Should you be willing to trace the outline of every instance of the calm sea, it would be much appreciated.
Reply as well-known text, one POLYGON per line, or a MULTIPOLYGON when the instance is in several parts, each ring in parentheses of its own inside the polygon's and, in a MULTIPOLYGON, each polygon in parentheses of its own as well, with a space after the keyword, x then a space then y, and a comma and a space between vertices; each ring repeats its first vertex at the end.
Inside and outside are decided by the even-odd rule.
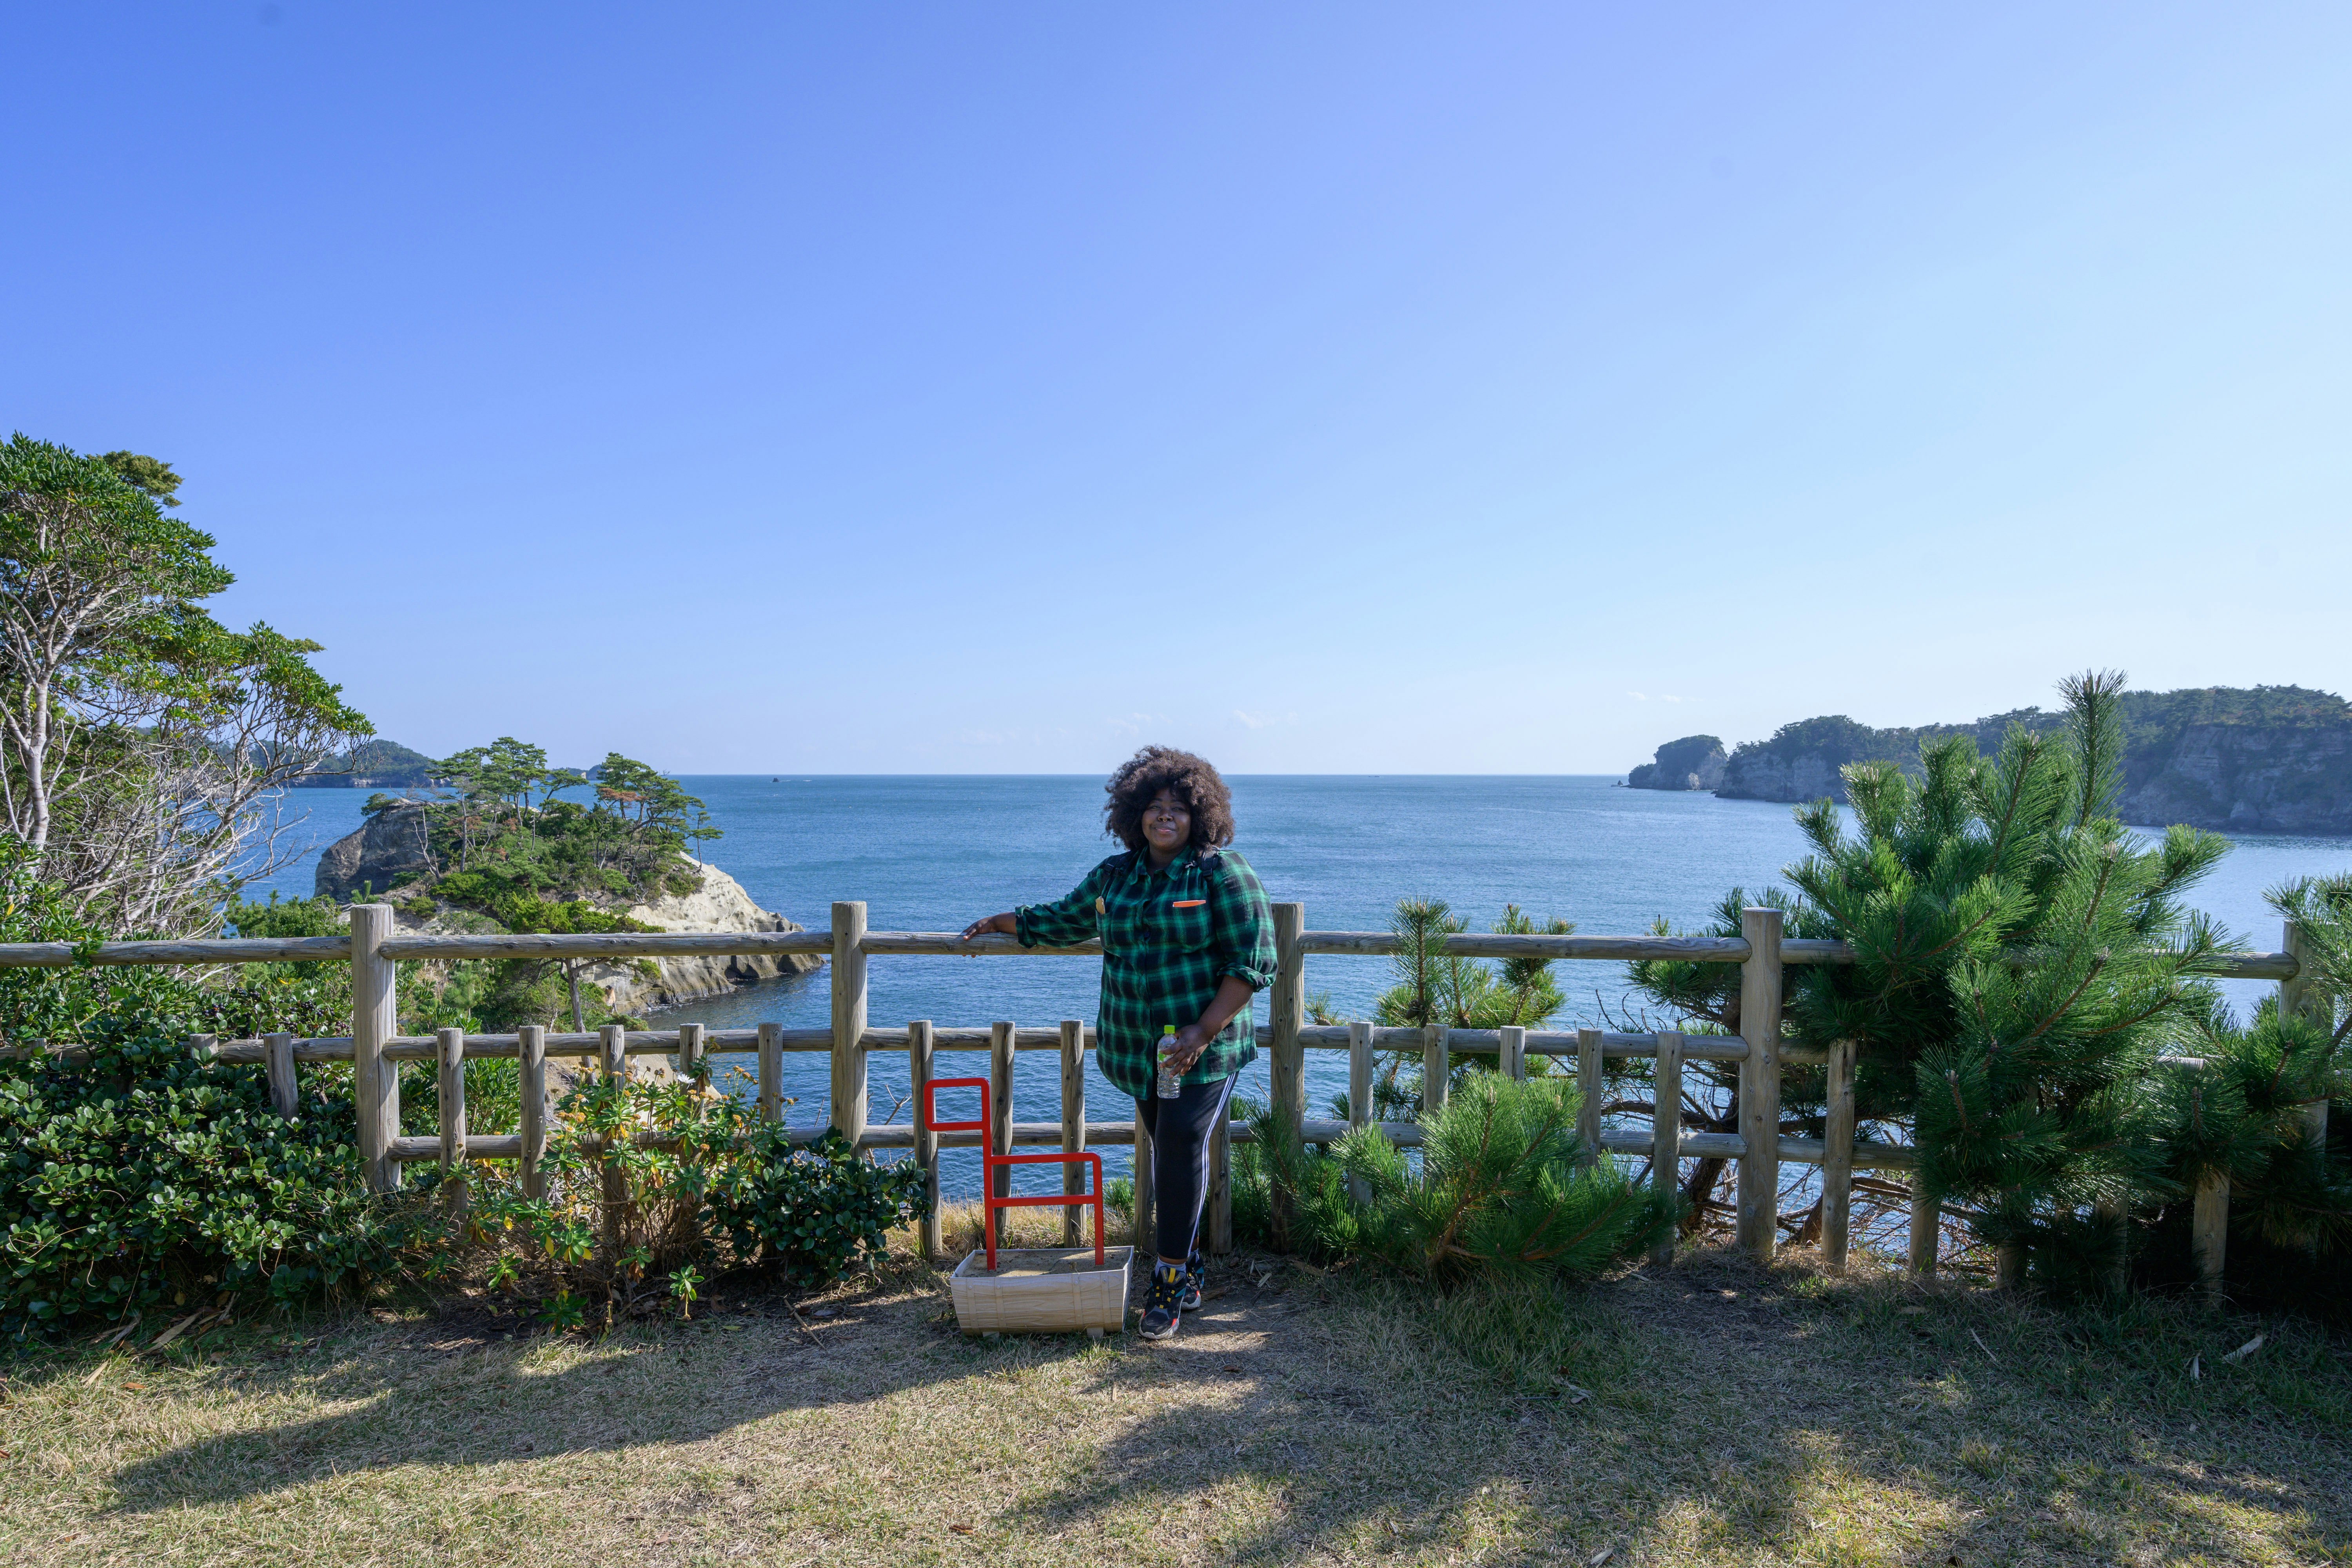
MULTIPOLYGON (((1659 918, 1695 927, 1730 887, 1768 888, 1804 849, 1787 805, 1620 788, 1613 777, 1283 776, 1232 779, 1240 849, 1276 900, 1303 901, 1309 928, 1379 930, 1400 896, 1442 897, 1483 930, 1511 902, 1536 917, 1566 917, 1586 934, 1640 933, 1659 918)), ((874 930, 954 930, 987 913, 1061 895, 1114 846, 1100 832, 1101 783, 1090 777, 723 776, 683 777, 725 834, 707 853, 765 907, 821 930, 835 899, 863 899, 874 930)), ((872 962, 870 1018, 877 1027, 925 1017, 941 1025, 981 1025, 1004 1018, 1032 1026, 1095 1014, 1096 960, 897 957, 872 962)), ((2243 837, 2194 900, 2256 948, 2275 948, 2280 933, 2262 890, 2291 877, 2352 868, 2352 840, 2243 837)), ((824 971, 664 1013, 662 1025, 824 1026, 830 1014, 824 971)), ((288 803, 314 849, 263 885, 295 897, 310 893, 315 849, 356 826, 364 791, 292 791, 288 803)), ((1390 977, 1382 959, 1310 957, 1306 986, 1360 1017, 1390 977)), ((1622 965, 1576 962, 1558 967, 1570 1003, 1558 1026, 1591 1022, 1622 1003, 1622 965)), ((1016 1120, 1056 1121, 1060 1108, 1051 1054, 1024 1053, 1016 1089, 1016 1120)), ((802 1097, 794 1120, 822 1120, 827 1082, 824 1057, 788 1054, 786 1093, 802 1097)), ((908 1121, 904 1059, 878 1054, 872 1061, 872 1119, 908 1121)), ((1346 1087, 1340 1053, 1308 1053, 1309 1106, 1321 1107, 1346 1087)), ((1091 1120, 1124 1120, 1132 1107, 1098 1078, 1087 1091, 1091 1120)), ((943 1177, 951 1191, 976 1187, 976 1156, 950 1154, 943 1177)), ((2229 986, 2241 1012, 2271 988, 2259 982, 2229 986)), ((955 1053, 942 1070, 985 1072, 983 1056, 955 1053)), ((1245 1074, 1242 1092, 1265 1092, 1264 1058, 1245 1074)))

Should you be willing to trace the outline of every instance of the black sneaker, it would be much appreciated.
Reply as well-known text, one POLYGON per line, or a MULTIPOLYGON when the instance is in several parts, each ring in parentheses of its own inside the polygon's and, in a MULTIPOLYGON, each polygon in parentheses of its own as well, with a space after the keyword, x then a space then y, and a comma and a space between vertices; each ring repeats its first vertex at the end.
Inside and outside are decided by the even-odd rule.
POLYGON ((1166 1340, 1174 1336, 1181 1321, 1181 1302, 1187 1277, 1181 1273, 1171 1278, 1163 1278, 1155 1267, 1149 1283, 1138 1331, 1139 1337, 1147 1342, 1166 1340))
POLYGON ((1196 1251, 1189 1258, 1179 1308, 1183 1311, 1196 1310, 1202 1306, 1203 1299, 1202 1289, 1205 1280, 1205 1259, 1196 1251))

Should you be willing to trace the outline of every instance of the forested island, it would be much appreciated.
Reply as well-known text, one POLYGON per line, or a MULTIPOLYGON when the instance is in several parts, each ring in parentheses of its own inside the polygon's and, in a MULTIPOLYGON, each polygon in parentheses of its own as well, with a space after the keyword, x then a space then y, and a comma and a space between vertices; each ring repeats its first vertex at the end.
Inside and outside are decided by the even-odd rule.
MULTIPOLYGON (((551 767, 542 747, 507 737, 424 764, 436 787, 427 798, 377 793, 365 803, 366 824, 324 849, 315 871, 315 919, 323 926, 334 903, 372 897, 392 901, 404 926, 436 932, 602 933, 661 930, 788 931, 798 925, 756 904, 729 874, 698 859, 698 846, 719 837, 700 801, 659 769, 614 752, 587 770, 551 767)), ((815 960, 737 955, 608 963, 518 960, 413 965, 402 1015, 434 1025, 494 1030, 570 1016, 574 1027, 640 1015, 648 1007, 712 994, 815 963, 815 960)), ((258 928, 268 920, 247 912, 240 923, 258 928)))
MULTIPOLYGON (((2145 825, 2183 824, 2233 831, 2317 836, 2352 834, 2352 705, 2336 694, 2292 686, 2125 692, 2120 700, 2126 742, 2120 809, 2125 821, 2145 825)), ((1961 722, 1877 729, 1839 714, 1785 724, 1768 740, 1743 742, 1727 752, 1715 735, 1686 736, 1658 747, 1654 761, 1630 772, 1630 787, 1673 790, 1710 790, 1720 798, 1798 802, 1820 798, 1846 799, 1842 769, 1856 762, 1888 761, 1916 777, 1921 746, 1956 735, 1969 735, 1982 753, 1995 752, 2012 726, 2045 732, 2063 727, 2064 715, 2032 707, 1961 722)))
POLYGON ((434 760, 402 744, 383 739, 371 739, 324 759, 289 782, 292 787, 344 787, 383 789, 415 789, 432 784, 436 776, 434 760))

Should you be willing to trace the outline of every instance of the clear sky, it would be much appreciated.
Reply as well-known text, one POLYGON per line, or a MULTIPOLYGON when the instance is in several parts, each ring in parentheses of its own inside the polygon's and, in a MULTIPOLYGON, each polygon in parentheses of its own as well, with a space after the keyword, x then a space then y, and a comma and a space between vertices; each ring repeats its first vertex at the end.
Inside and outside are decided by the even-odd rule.
POLYGON ((0 424, 90 451, 130 447, 178 465, 185 506, 239 577, 221 612, 324 641, 323 664, 387 736, 435 753, 513 732, 576 763, 615 748, 683 772, 1098 772, 1146 738, 1193 745, 1233 772, 1617 772, 1693 731, 1737 742, 1822 711, 1883 723, 1958 720, 2040 701, 2068 669, 2119 665, 2147 688, 2265 682, 2352 688, 2339 600, 2352 558, 2352 7, 2302 5, 402 5, 8 4, 0 424))

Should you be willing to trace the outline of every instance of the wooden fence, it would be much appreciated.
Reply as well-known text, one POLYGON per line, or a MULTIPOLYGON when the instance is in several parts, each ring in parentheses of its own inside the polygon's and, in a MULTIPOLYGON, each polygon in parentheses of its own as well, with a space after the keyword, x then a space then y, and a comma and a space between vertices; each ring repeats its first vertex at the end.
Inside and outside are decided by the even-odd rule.
MULTIPOLYGON (((1075 1019, 1051 1026, 868 1026, 867 963, 875 956, 1100 956, 1100 943, 1024 948, 1009 936, 868 931, 864 902, 834 903, 831 931, 559 935, 398 935, 391 905, 352 904, 348 936, 104 943, 88 950, 59 943, 0 944, 0 968, 89 963, 197 965, 262 962, 347 961, 353 1001, 351 1037, 199 1042, 219 1060, 261 1064, 281 1112, 294 1114, 297 1063, 351 1062, 361 1150, 371 1187, 396 1187, 403 1162, 517 1159, 525 1186, 536 1191, 546 1137, 545 1058, 594 1057, 605 1073, 620 1073, 626 1054, 676 1055, 684 1067, 710 1053, 757 1053, 759 1113, 781 1120, 782 1054, 822 1051, 831 1058, 828 1121, 793 1130, 804 1142, 833 1127, 859 1149, 911 1149, 937 1190, 939 1148, 977 1144, 979 1134, 934 1134, 868 1122, 867 1059, 871 1052, 907 1052, 917 1102, 940 1050, 987 1050, 990 1059, 989 1139, 1001 1152, 1020 1145, 1133 1145, 1136 1234, 1144 1234, 1152 1206, 1149 1135, 1139 1121, 1086 1121, 1083 1060, 1093 1033, 1075 1019), (400 961, 662 958, 709 954, 809 954, 830 959, 831 1021, 827 1028, 623 1030, 568 1035, 529 1026, 513 1035, 399 1036, 394 1007, 400 961), (486 1057, 520 1060, 522 1110, 517 1134, 475 1135, 466 1128, 463 1061, 486 1057), (1013 1075, 1019 1051, 1056 1052, 1063 1112, 1057 1124, 1013 1121, 1013 1075), (435 1061, 441 1124, 436 1137, 399 1136, 398 1061, 435 1061)), ((1783 1161, 1822 1167, 1822 1251, 1833 1270, 1845 1263, 1853 1173, 1910 1166, 1910 1148, 1856 1138, 1853 1043, 1808 1053, 1780 1039, 1784 966, 1853 961, 1843 942, 1782 939, 1780 910, 1746 909, 1738 938, 1456 934, 1446 951, 1462 956, 1617 962, 1666 958, 1740 966, 1740 1036, 1308 1026, 1302 967, 1308 955, 1390 955, 1398 950, 1393 933, 1306 930, 1303 904, 1273 905, 1279 968, 1258 1042, 1269 1054, 1272 1098, 1316 1144, 1370 1121, 1375 1052, 1418 1049, 1441 1098, 1449 1055, 1496 1054, 1501 1071, 1524 1078, 1530 1055, 1575 1062, 1587 1148, 1650 1157, 1656 1171, 1674 1172, 1683 1157, 1735 1162, 1738 1244, 1764 1259, 1780 1245, 1780 1168, 1783 1161), (1611 1058, 1653 1058, 1655 1106, 1679 1106, 1685 1062, 1738 1063, 1737 1133, 1684 1133, 1678 1115, 1655 1117, 1649 1131, 1601 1127, 1602 1063, 1611 1058), (1826 1066, 1828 1114, 1822 1141, 1780 1135, 1782 1072, 1790 1065, 1826 1066), (1304 1065, 1307 1049, 1344 1049, 1350 1056, 1347 1121, 1307 1117, 1304 1065)), ((2231 954, 2220 976, 2279 981, 2283 1010, 2310 1007, 2297 934, 2290 926, 2283 952, 2231 954)), ((2200 1275, 2210 1294, 2221 1291, 2227 1237, 2228 1185, 2216 1180, 2197 1194, 2195 1232, 2200 1275)), ((1208 1242, 1217 1253, 1232 1249, 1229 1143, 1250 1130, 1229 1124, 1213 1142, 1208 1242)), ((1909 1266, 1934 1272, 1940 1217, 1934 1205, 1911 1204, 1909 1266)), ((1420 1142, 1416 1122, 1379 1123, 1401 1145, 1420 1142)), ((936 1205, 922 1234, 927 1251, 940 1247, 936 1205)), ((1066 1238, 1076 1245, 1079 1209, 1066 1211, 1066 1238)), ((2172 1058, 2176 1070, 2202 1070, 2196 1058, 2172 1058)), ((2326 1102, 2310 1112, 2324 1138, 2326 1102)))

